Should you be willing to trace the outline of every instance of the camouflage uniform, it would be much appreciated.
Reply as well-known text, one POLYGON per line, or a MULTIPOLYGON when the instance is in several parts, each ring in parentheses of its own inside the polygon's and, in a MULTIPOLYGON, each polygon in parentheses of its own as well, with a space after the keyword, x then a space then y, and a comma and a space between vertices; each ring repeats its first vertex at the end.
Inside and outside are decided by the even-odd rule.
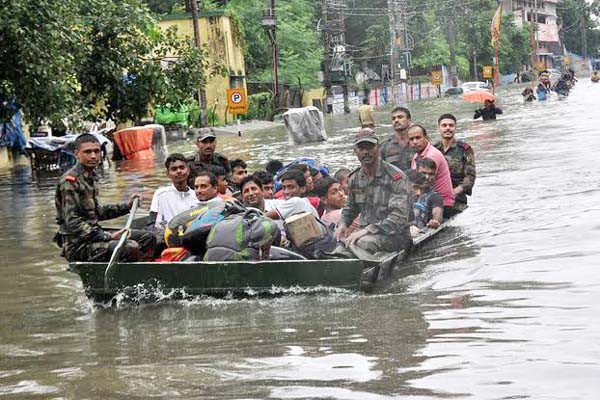
MULTIPOLYGON (((61 177, 56 188, 55 199, 59 229, 56 239, 58 245, 62 247, 63 251, 62 255, 66 257, 68 261, 108 261, 118 241, 111 240, 111 234, 103 230, 98 222, 125 215, 130 211, 127 204, 101 206, 98 201, 98 175, 94 172, 87 172, 79 162, 61 177)), ((146 254, 151 251, 155 243, 154 235, 144 231, 131 230, 131 234, 125 245, 121 258, 128 261, 137 261, 138 254, 146 254)))
POLYGON ((342 212, 342 222, 348 228, 360 212, 360 228, 366 228, 370 232, 356 242, 356 247, 371 255, 379 251, 389 252, 401 250, 407 248, 412 242, 409 229, 412 205, 412 190, 408 179, 400 169, 385 161, 379 160, 374 178, 369 178, 360 167, 349 176, 349 193, 347 205, 342 212))
POLYGON ((463 189, 463 193, 455 196, 455 204, 454 208, 460 210, 464 209, 467 202, 467 195, 472 195, 472 189, 474 185, 476 177, 475 159, 473 150, 470 145, 459 140, 453 140, 452 144, 446 152, 441 142, 436 143, 435 147, 442 152, 448 161, 453 189, 460 185, 463 189))
POLYGON ((194 188, 194 180, 197 175, 203 172, 210 172, 210 166, 215 165, 223 167, 228 175, 232 172, 230 166, 228 159, 223 155, 219 153, 213 153, 209 162, 202 161, 199 154, 197 152, 195 156, 188 158, 188 165, 190 170, 190 174, 188 179, 188 183, 191 188, 194 188))
POLYGON ((411 149, 407 142, 406 146, 399 143, 397 136, 394 133, 391 137, 384 141, 381 145, 380 153, 383 160, 401 169, 403 171, 411 170, 411 164, 415 151, 411 149))

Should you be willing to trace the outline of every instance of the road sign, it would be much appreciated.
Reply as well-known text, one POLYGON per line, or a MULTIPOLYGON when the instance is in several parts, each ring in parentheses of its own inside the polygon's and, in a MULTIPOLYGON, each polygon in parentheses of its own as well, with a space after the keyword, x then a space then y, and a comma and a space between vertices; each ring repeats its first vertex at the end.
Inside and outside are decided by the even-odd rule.
POLYGON ((442 85, 443 81, 443 74, 441 70, 434 70, 436 71, 431 71, 430 75, 431 77, 431 83, 434 85, 442 85))
POLYGON ((484 66, 482 67, 483 71, 482 74, 483 78, 492 78, 493 76, 493 67, 491 66, 484 66))
POLYGON ((565 55, 564 58, 564 64, 566 65, 570 65, 571 62, 570 57, 571 56, 565 55))
POLYGON ((232 114, 243 114, 247 113, 248 107, 246 96, 246 92, 244 88, 238 88, 234 89, 227 89, 228 112, 232 114))

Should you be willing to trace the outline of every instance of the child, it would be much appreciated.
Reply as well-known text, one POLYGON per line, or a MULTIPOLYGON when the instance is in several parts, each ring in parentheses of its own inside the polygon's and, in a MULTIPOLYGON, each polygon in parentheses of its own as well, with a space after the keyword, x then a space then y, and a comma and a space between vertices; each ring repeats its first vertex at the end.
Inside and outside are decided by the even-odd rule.
POLYGON ((440 226, 443 218, 443 199, 438 193, 431 190, 432 186, 423 173, 411 170, 407 174, 413 185, 413 205, 414 219, 410 228, 412 236, 415 236, 425 228, 430 228, 434 229, 440 226))

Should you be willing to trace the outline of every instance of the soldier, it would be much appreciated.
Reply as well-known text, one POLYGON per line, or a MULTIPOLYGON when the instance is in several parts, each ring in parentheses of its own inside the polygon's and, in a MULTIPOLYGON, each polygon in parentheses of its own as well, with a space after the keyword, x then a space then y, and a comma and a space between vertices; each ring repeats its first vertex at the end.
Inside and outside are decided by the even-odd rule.
POLYGON ((373 258, 374 254, 381 251, 390 252, 406 249, 412 242, 409 229, 410 223, 409 217, 412 205, 412 190, 408 179, 402 171, 388 162, 381 160, 378 139, 371 128, 362 128, 356 136, 354 143, 354 152, 362 166, 350 174, 348 202, 342 212, 342 218, 335 234, 336 240, 341 240, 358 257, 364 259, 373 258), (347 229, 360 212, 360 228, 346 236, 347 229))
POLYGON ((194 178, 201 172, 209 171, 211 165, 217 165, 225 168, 228 175, 232 172, 230 166, 228 159, 224 155, 215 152, 217 144, 216 137, 212 128, 201 128, 196 143, 198 150, 196 155, 188 159, 190 170, 190 175, 188 181, 190 187, 194 187, 194 178))
POLYGON ((409 110, 403 107, 396 107, 392 112, 392 122, 395 133, 381 144, 381 158, 404 171, 410 170, 413 156, 415 152, 409 145, 407 133, 408 129, 411 125, 411 115, 409 110))
POLYGON ((154 234, 145 231, 121 229, 115 232, 105 231, 97 222, 114 218, 127 214, 132 206, 134 198, 140 197, 139 193, 132 195, 127 203, 103 206, 98 201, 97 197, 99 188, 98 182, 99 178, 95 170, 101 159, 101 151, 100 144, 97 138, 90 134, 82 134, 75 141, 75 156, 77 160, 76 165, 65 173, 60 179, 56 189, 55 200, 59 230, 55 238, 58 244, 63 250, 62 254, 69 261, 108 261, 120 238, 124 234, 129 236, 120 259, 126 261, 135 261, 151 256, 155 242, 154 234))
POLYGON ((438 118, 438 129, 441 137, 441 141, 435 144, 435 147, 442 152, 447 160, 449 165, 455 201, 453 211, 460 212, 466 209, 467 201, 467 195, 471 196, 476 177, 475 159, 473 150, 469 144, 455 138, 456 130, 456 118, 451 114, 444 114, 438 118))

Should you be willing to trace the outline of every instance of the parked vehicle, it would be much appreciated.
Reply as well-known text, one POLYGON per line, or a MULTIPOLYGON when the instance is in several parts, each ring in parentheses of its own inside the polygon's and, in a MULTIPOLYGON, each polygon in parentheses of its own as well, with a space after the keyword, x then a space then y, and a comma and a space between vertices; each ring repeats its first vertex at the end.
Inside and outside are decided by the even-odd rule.
POLYGON ((486 82, 477 81, 475 82, 466 82, 461 85, 461 87, 464 93, 467 93, 472 91, 491 90, 490 85, 486 82))

